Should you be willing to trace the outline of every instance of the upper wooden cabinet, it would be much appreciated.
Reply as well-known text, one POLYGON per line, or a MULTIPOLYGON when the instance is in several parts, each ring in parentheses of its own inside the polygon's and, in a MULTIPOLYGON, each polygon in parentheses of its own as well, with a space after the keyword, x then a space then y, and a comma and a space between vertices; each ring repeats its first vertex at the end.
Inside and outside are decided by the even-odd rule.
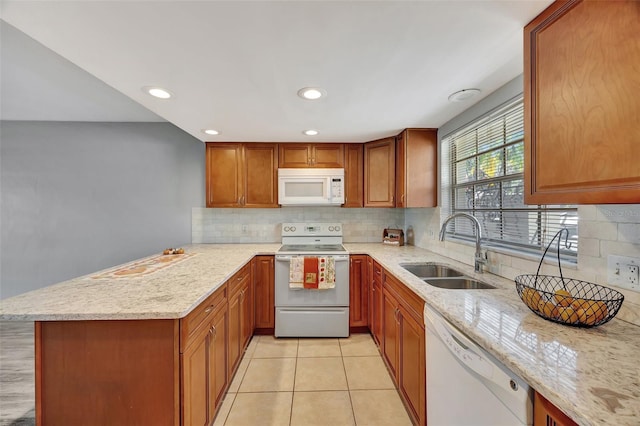
POLYGON ((344 145, 339 143, 315 144, 307 144, 287 143, 285 144, 280 144, 279 165, 280 168, 344 168, 344 145))
POLYGON ((395 207, 395 138, 391 137, 364 144, 364 207, 395 207))
POLYGON ((363 144, 358 143, 352 144, 345 144, 345 202, 342 207, 363 207, 363 196, 364 192, 363 188, 364 182, 363 144))
POLYGON ((396 137, 396 207, 433 207, 437 206, 438 175, 437 170, 437 129, 406 129, 396 137))
POLYGON ((254 143, 206 143, 206 183, 207 207, 278 207, 277 196, 278 144, 254 143))
POLYGON ((640 203, 640 109, 640 44, 637 39, 640 32, 640 4, 633 0, 611 1, 556 1, 524 28, 525 127, 525 202, 530 204, 569 203, 587 204, 602 203, 640 203))

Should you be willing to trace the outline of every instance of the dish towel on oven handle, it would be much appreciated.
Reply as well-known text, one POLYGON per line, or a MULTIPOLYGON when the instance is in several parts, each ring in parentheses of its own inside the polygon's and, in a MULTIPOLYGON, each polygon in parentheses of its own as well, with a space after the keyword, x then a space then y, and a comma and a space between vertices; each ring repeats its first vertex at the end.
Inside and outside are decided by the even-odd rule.
POLYGON ((334 257, 329 256, 327 257, 318 257, 318 289, 330 289, 335 288, 335 261, 334 257))
POLYGON ((292 257, 290 261, 289 282, 289 288, 296 289, 303 289, 304 287, 303 280, 304 282, 304 257, 292 257))
POLYGON ((319 257, 304 257, 304 289, 318 289, 319 267, 319 257))

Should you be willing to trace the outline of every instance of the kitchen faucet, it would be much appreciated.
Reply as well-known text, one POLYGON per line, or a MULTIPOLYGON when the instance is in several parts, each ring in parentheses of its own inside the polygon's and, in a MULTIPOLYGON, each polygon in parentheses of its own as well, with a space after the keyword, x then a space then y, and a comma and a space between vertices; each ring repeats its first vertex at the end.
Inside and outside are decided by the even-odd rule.
POLYGON ((457 217, 465 217, 469 219, 473 222, 475 229, 475 240, 476 249, 475 254, 474 271, 479 273, 483 273, 482 266, 483 265, 488 263, 486 253, 482 253, 481 246, 481 227, 480 223, 476 217, 467 213, 454 213, 446 218, 442 224, 439 236, 440 241, 444 241, 445 235, 446 227, 449 221, 457 217))

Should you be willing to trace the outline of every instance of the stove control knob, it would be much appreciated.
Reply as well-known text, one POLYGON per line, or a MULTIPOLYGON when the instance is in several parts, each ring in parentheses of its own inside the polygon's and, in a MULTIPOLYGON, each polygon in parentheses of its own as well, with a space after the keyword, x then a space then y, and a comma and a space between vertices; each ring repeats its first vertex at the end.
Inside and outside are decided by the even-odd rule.
POLYGON ((285 226, 284 229, 285 232, 289 232, 290 231, 290 227, 289 226, 285 226))
POLYGON ((340 226, 336 226, 335 229, 335 231, 340 231, 340 226))
POLYGON ((295 232, 296 231, 296 227, 294 226, 293 225, 290 229, 291 232, 295 232))
POLYGON ((333 226, 329 226, 328 229, 331 233, 332 232, 334 231, 334 227, 333 226))

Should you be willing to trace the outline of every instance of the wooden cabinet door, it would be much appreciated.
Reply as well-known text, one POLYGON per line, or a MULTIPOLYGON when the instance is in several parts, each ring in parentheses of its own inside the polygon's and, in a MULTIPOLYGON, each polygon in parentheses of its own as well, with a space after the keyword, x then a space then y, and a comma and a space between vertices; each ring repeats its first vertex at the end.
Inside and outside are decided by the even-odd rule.
POLYGON ((235 143, 206 143, 206 199, 207 207, 241 207, 244 186, 243 153, 242 145, 235 143))
POLYGON ((556 426, 578 426, 576 422, 575 422, 550 402, 537 392, 535 392, 534 399, 534 417, 533 426, 547 426, 551 425, 556 426))
POLYGON ((350 273, 349 280, 350 286, 349 327, 368 327, 368 291, 366 255, 350 255, 350 273))
POLYGON ((255 287, 255 329, 263 329, 267 332, 273 332, 275 325, 274 290, 274 256, 256 256, 253 260, 255 267, 253 276, 255 287))
POLYGON ((363 144, 345 144, 345 202, 343 207, 363 207, 364 173, 363 144))
POLYGON ((240 360, 241 346, 241 292, 238 291, 230 295, 228 309, 229 318, 228 319, 229 324, 228 331, 228 377, 232 377, 240 360))
POLYGON ((277 197, 278 144, 244 143, 244 156, 245 186, 243 189, 242 207, 258 207, 262 208, 273 207, 279 207, 277 197))
POLYGON ((399 357, 400 361, 398 387, 407 404, 408 410, 415 425, 426 425, 426 377, 425 330, 422 321, 411 314, 400 301, 399 311, 400 315, 399 357))
POLYGON ((383 300, 382 277, 382 269, 379 264, 373 261, 372 274, 372 301, 371 308, 372 312, 371 325, 373 337, 379 347, 383 348, 383 300))
POLYGON ((399 359, 399 323, 400 325, 398 302, 396 298, 387 290, 383 288, 383 312, 382 316, 383 336, 383 354, 393 378, 397 385, 399 359))
POLYGON ((228 325, 227 306, 222 304, 217 310, 212 321, 209 342, 208 360, 209 372, 208 378, 209 382, 209 405, 211 414, 209 417, 209 423, 214 419, 216 409, 221 404, 229 378, 227 368, 227 327, 228 325))
POLYGON ((569 1, 555 2, 524 28, 525 166, 525 204, 566 204, 640 203, 640 127, 640 74, 638 67, 640 60, 640 45, 637 38, 640 33, 640 8, 637 0, 609 1, 569 1))
POLYGON ((317 144, 312 146, 312 154, 311 163, 312 167, 323 168, 344 168, 344 145, 339 143, 332 143, 330 144, 317 144))
POLYGON ((279 145, 279 162, 278 167, 283 168, 306 168, 311 166, 312 152, 312 146, 307 144, 283 143, 279 145))
POLYGON ((240 321, 241 319, 240 328, 241 332, 240 341, 240 353, 243 353, 253 333, 252 317, 254 309, 252 301, 251 282, 250 277, 248 274, 244 279, 240 293, 240 321))
POLYGON ((209 415, 208 394, 208 374, 209 344, 210 328, 206 326, 193 338, 192 342, 181 355, 182 381, 182 396, 183 400, 182 419, 182 424, 187 425, 208 425, 209 415))
POLYGON ((435 207, 437 203, 438 177, 437 166, 437 129, 406 129, 397 137, 396 146, 396 207, 414 208, 419 207, 435 207))
POLYGON ((386 138, 381 140, 367 143, 364 146, 364 207, 395 207, 395 138, 386 138))

